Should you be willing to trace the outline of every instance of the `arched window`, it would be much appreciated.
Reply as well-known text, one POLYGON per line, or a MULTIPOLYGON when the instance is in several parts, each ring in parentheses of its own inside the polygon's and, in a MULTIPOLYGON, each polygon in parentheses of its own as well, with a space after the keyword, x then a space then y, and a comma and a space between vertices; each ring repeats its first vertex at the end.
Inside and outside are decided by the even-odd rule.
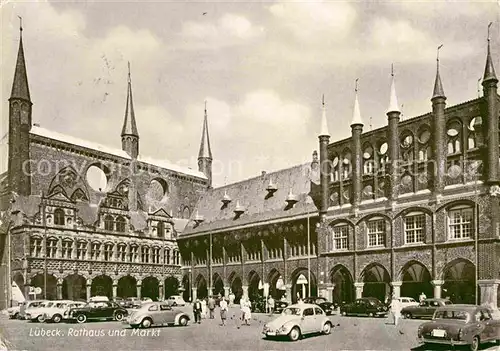
POLYGON ((106 215, 104 219, 104 224, 105 230, 113 231, 114 229, 114 220, 112 216, 110 215, 106 215))
POLYGON ((65 225, 65 213, 63 209, 57 208, 54 212, 54 224, 57 225, 65 225))
POLYGON ((462 126, 459 122, 454 122, 448 126, 447 132, 448 138, 448 155, 453 154, 461 152, 462 149, 461 144, 462 130, 462 126))
POLYGON ((157 224, 157 236, 161 238, 164 238, 165 236, 165 223, 163 221, 159 221, 157 224))
POLYGON ((448 210, 448 235, 449 239, 453 240, 468 239, 474 236, 474 211, 472 207, 468 206, 457 206, 448 210))
POLYGON ((116 231, 119 232, 125 232, 126 222, 125 218, 124 218, 121 216, 117 216, 116 221, 116 231))

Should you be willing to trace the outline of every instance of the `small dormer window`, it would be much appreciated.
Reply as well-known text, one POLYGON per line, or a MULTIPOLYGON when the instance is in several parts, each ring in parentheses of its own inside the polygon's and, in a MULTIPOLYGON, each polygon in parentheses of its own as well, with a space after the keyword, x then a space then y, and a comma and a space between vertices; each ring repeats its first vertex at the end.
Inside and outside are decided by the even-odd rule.
POLYGON ((197 226, 201 224, 204 220, 204 217, 198 213, 198 212, 197 210, 195 217, 194 215, 194 219, 193 219, 196 225, 197 226))
POLYGON ((221 199, 221 203, 222 202, 224 207, 226 207, 232 200, 229 195, 228 195, 226 191, 225 190, 223 198, 221 199))
POLYGON ((278 189, 276 184, 274 184, 272 178, 270 178, 268 186, 267 185, 266 190, 267 192, 269 197, 273 196, 273 195, 278 189))
POLYGON ((240 205, 238 200, 235 208, 234 211, 236 218, 237 218, 243 214, 246 210, 245 207, 240 205))
POLYGON ((293 207, 298 201, 298 200, 297 196, 293 194, 292 189, 290 189, 289 193, 285 201, 287 202, 287 207, 293 207))

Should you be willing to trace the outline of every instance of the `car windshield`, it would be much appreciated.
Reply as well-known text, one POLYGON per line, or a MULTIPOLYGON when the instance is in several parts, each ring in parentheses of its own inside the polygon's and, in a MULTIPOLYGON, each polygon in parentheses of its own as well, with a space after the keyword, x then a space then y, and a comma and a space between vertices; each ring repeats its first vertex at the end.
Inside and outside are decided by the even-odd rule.
POLYGON ((300 316, 301 314, 301 308, 291 307, 289 308, 284 309, 282 313, 285 315, 295 315, 300 316))
POLYGON ((468 312, 455 310, 456 311, 448 310, 439 310, 435 312, 433 320, 434 319, 447 319, 466 321, 470 319, 470 316, 468 312))
POLYGON ((66 307, 67 303, 58 303, 54 306, 57 308, 62 308, 66 307))

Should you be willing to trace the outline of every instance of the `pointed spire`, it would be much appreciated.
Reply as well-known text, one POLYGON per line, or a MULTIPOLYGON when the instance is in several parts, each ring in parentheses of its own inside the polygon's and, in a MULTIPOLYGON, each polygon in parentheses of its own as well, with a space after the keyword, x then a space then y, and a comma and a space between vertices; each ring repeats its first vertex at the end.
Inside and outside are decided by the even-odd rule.
POLYGON ((483 80, 483 84, 488 81, 493 80, 498 82, 495 72, 492 57, 491 59, 490 42, 490 28, 493 23, 491 21, 488 26, 487 50, 487 57, 484 75, 483 80))
POLYGON ((431 99, 432 100, 439 97, 444 98, 446 98, 443 88, 440 76, 439 69, 439 50, 443 47, 443 43, 438 47, 437 52, 437 68, 435 81, 433 95, 431 99))
POLYGON ((20 17, 20 39, 17 60, 12 89, 10 99, 23 99, 27 101, 31 102, 26 69, 24 53, 22 37, 22 30, 23 32, 22 23, 22 18, 20 17))
POLYGON ((326 111, 324 95, 323 93, 322 100, 322 108, 321 127, 319 136, 330 136, 328 129, 327 119, 326 115, 326 111))
POLYGON ((359 103, 358 98, 358 79, 356 79, 355 82, 355 99, 354 103, 353 116, 351 124, 351 126, 356 125, 362 125, 364 124, 361 118, 359 103))
POLYGON ((212 159, 212 154, 210 144, 209 134, 208 130, 207 109, 207 102, 205 99, 205 111, 203 125, 202 136, 201 141, 198 158, 207 158, 212 159))
POLYGON ((401 113, 398 102, 397 97, 395 84, 395 80, 394 69, 393 64, 391 64, 391 84, 390 99, 389 106, 387 112, 387 113, 396 112, 401 113))
POLYGON ((136 124, 135 115, 133 104, 132 88, 131 81, 130 66, 130 62, 128 62, 128 86, 127 95, 126 108, 124 122, 121 134, 121 136, 127 135, 131 135, 139 137, 136 124))

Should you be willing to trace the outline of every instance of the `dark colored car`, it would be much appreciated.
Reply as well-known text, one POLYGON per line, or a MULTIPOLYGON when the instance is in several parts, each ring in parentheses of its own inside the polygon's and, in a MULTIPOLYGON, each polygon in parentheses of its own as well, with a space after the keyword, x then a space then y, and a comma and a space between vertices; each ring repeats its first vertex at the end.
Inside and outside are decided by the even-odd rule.
POLYGON ((83 307, 77 308, 70 308, 68 320, 75 320, 79 323, 84 323, 89 320, 113 320, 120 321, 129 314, 128 313, 127 310, 114 302, 107 302, 104 301, 100 302, 90 302, 83 307))
MULTIPOLYGON (((261 313, 267 313, 266 308, 267 303, 267 299, 262 297, 261 297, 253 300, 252 299, 252 304, 251 308, 252 312, 261 313)), ((288 302, 279 300, 274 300, 275 302, 275 306, 274 313, 281 313, 289 304, 288 302)))
POLYGON ((366 315, 371 317, 375 316, 380 317, 385 317, 388 313, 388 307, 384 305, 381 301, 376 298, 370 297, 366 297, 364 298, 360 298, 351 303, 346 304, 340 307, 340 313, 345 316, 350 315, 366 315))
POLYGON ((331 315, 333 312, 337 307, 334 303, 328 301, 326 298, 322 297, 307 297, 305 298, 304 299, 304 303, 313 304, 320 306, 327 315, 331 315))
POLYGON ((120 297, 117 297, 112 300, 121 307, 126 308, 127 308, 127 304, 128 305, 126 300, 120 297))
POLYGON ((432 318, 437 308, 443 306, 452 305, 451 301, 447 299, 429 298, 430 299, 425 299, 417 306, 410 306, 406 307, 401 310, 401 314, 407 319, 418 318, 432 318))
POLYGON ((426 322, 420 325, 418 329, 418 341, 425 344, 464 345, 468 345, 471 351, 477 351, 481 343, 500 340, 500 320, 494 320, 489 307, 481 306, 460 304, 454 305, 452 304, 439 307, 435 311, 432 321, 426 322))

